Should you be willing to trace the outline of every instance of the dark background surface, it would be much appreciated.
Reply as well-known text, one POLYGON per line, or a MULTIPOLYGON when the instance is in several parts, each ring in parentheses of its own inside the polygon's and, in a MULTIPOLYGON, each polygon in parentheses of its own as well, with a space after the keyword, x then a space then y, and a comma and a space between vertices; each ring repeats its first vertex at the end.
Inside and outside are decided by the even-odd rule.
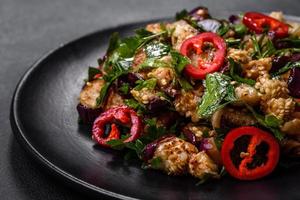
POLYGON ((208 1, 185 0, 80 0, 67 0, 63 1, 55 0, 50 1, 32 0, 0 0, 0 99, 1 100, 0 109, 0 199, 22 199, 26 200, 43 199, 70 199, 74 200, 81 199, 89 199, 89 198, 59 183, 59 181, 41 171, 31 158, 26 155, 15 139, 11 130, 9 120, 9 108, 14 89, 18 81, 31 64, 46 52, 57 47, 61 44, 67 42, 83 35, 100 29, 117 26, 122 24, 156 18, 171 16, 177 11, 186 8, 190 9, 199 5, 204 5, 210 8, 213 14, 223 10, 236 11, 256 10, 263 11, 281 10, 290 15, 297 15, 300 8, 300 1, 292 0, 278 0, 274 1, 266 0, 243 1, 241 0, 208 1))

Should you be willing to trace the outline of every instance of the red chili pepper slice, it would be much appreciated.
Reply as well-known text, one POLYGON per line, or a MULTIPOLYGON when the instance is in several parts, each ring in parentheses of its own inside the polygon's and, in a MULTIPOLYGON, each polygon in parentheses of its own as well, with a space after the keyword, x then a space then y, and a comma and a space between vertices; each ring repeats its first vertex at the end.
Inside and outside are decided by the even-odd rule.
POLYGON ((97 79, 102 77, 102 74, 98 73, 100 74, 96 74, 93 78, 93 79, 97 79))
POLYGON ((271 173, 275 168, 278 162, 280 153, 279 145, 275 138, 269 133, 254 127, 245 126, 231 130, 226 136, 224 141, 222 145, 221 154, 223 163, 225 168, 229 174, 235 178, 242 180, 253 180, 261 178, 271 173))
POLYGON ((180 50, 181 54, 188 57, 192 60, 192 64, 188 64, 185 68, 185 73, 195 79, 205 79, 206 74, 218 71, 224 62, 226 51, 226 44, 222 37, 214 33, 210 32, 206 32, 197 35, 186 40, 183 43, 180 50), (211 50, 205 49, 207 47, 213 47, 209 49, 211 50))
POLYGON ((120 139, 120 132, 117 127, 116 123, 124 125, 129 125, 131 126, 130 131, 130 137, 125 140, 124 142, 130 142, 136 140, 140 135, 142 131, 142 121, 135 111, 132 109, 126 106, 121 106, 113 108, 112 108, 103 113, 95 120, 92 128, 93 138, 95 140, 101 145, 106 147, 110 146, 106 143, 109 141, 115 139, 120 139), (106 138, 104 137, 105 129, 105 125, 107 124, 111 124, 111 130, 109 134, 106 138))
POLYGON ((269 30, 269 32, 274 32, 275 36, 276 37, 280 38, 288 36, 288 32, 289 26, 286 24, 266 15, 260 13, 254 12, 246 12, 243 18, 243 24, 247 26, 250 29, 257 33, 263 33, 267 27, 269 30))

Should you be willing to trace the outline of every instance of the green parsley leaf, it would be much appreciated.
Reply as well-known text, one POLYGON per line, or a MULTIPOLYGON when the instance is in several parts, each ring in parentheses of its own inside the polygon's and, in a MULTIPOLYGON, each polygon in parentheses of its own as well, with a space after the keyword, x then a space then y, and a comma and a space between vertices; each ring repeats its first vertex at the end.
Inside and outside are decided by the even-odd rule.
POLYGON ((176 21, 184 19, 188 17, 189 15, 188 16, 188 11, 185 9, 181 11, 176 13, 175 17, 176 21))
POLYGON ((266 115, 265 118, 265 120, 264 120, 267 126, 275 128, 277 128, 282 124, 282 120, 281 120, 277 118, 273 115, 266 115))
POLYGON ((190 59, 188 57, 184 56, 178 52, 174 51, 169 52, 171 53, 173 66, 175 67, 175 72, 176 70, 177 74, 181 74, 181 73, 185 67, 186 65, 191 63, 190 59))
POLYGON ((242 71, 241 67, 231 58, 227 59, 229 60, 230 66, 230 75, 232 79, 240 83, 244 83, 250 85, 250 86, 254 86, 255 84, 255 80, 244 78, 240 76, 240 75, 242 71))
POLYGON ((191 90, 194 88, 192 86, 186 79, 182 77, 178 77, 178 81, 180 85, 185 91, 191 90))
POLYGON ((104 81, 105 79, 105 83, 104 85, 101 89, 100 93, 96 101, 97 106, 102 105, 106 97, 106 95, 111 84, 119 77, 124 74, 128 73, 128 68, 123 68, 125 67, 118 63, 115 63, 115 65, 112 65, 110 72, 103 76, 104 81))
POLYGON ((134 90, 138 90, 138 91, 144 88, 149 88, 147 89, 152 90, 156 87, 157 79, 153 78, 145 80, 140 80, 136 81, 137 85, 134 89, 134 90))
POLYGON ((274 116, 270 115, 264 116, 257 113, 252 107, 247 104, 245 104, 245 105, 250 112, 251 110, 251 112, 258 122, 261 125, 266 128, 270 130, 278 140, 282 140, 284 137, 283 133, 281 133, 280 128, 279 126, 282 122, 274 116))
POLYGON ((136 140, 132 142, 125 143, 125 147, 134 151, 135 151, 136 155, 139 157, 140 157, 145 146, 145 144, 139 139, 136 140))
POLYGON ((160 57, 164 56, 168 54, 170 50, 170 46, 159 42, 154 42, 147 44, 144 49, 145 49, 145 52, 148 58, 160 57))
POLYGON ((205 138, 211 137, 209 136, 209 132, 206 128, 203 132, 203 135, 201 135, 205 138))
POLYGON ((96 100, 96 104, 97 106, 101 105, 104 101, 106 97, 106 95, 111 84, 112 83, 106 82, 103 87, 102 87, 99 95, 96 100))
POLYGON ((127 83, 123 83, 121 87, 119 89, 120 92, 126 95, 127 94, 128 94, 130 89, 130 85, 127 83))
POLYGON ((149 118, 151 119, 146 119, 145 122, 147 129, 147 134, 144 135, 143 140, 147 143, 149 143, 159 138, 167 133, 167 131, 165 127, 161 126, 157 126, 157 119, 155 118, 149 118))
POLYGON ((141 104, 135 100, 133 99, 125 99, 124 101, 125 105, 126 105, 134 109, 135 110, 137 110, 137 113, 140 114, 144 113, 146 110, 145 106, 142 104, 141 104))
POLYGON ((118 48, 119 45, 121 41, 120 37, 118 32, 114 32, 110 37, 109 44, 107 51, 107 55, 109 55, 117 48, 118 48))
POLYGON ((202 100, 197 109, 197 111, 198 115, 204 118, 208 118, 209 117, 217 110, 223 107, 227 104, 235 100, 234 87, 230 84, 231 78, 223 74, 216 72, 215 73, 209 74, 206 76, 205 83, 205 88, 206 86, 205 92, 202 98, 202 100))
POLYGON ((217 34, 221 36, 225 35, 228 31, 229 31, 230 27, 228 23, 224 21, 222 21, 222 23, 218 30, 217 29, 217 34))
POLYGON ((153 39, 165 33, 162 32, 155 34, 146 33, 145 29, 144 31, 139 30, 141 31, 137 31, 137 35, 120 40, 118 34, 113 34, 110 41, 109 50, 108 48, 109 53, 109 57, 105 60, 104 65, 104 69, 106 73, 103 78, 106 82, 100 92, 99 96, 96 101, 97 106, 102 105, 106 97, 106 95, 111 84, 120 76, 127 73, 130 69, 133 61, 133 57, 138 49, 153 39))
POLYGON ((170 66, 170 64, 164 61, 159 59, 160 58, 147 58, 139 67, 140 69, 155 68, 162 67, 166 67, 170 66))
POLYGON ((235 24, 233 27, 236 34, 241 37, 245 35, 246 34, 248 30, 246 26, 243 24, 235 24))
POLYGON ((222 144, 224 140, 225 136, 230 130, 230 128, 215 128, 215 130, 217 133, 216 138, 215 136, 214 141, 218 149, 221 150, 222 144))
POLYGON ((112 148, 116 150, 121 150, 125 148, 125 143, 123 142, 131 136, 129 135, 124 135, 126 136, 122 136, 121 139, 114 139, 107 142, 105 143, 107 144, 112 148))

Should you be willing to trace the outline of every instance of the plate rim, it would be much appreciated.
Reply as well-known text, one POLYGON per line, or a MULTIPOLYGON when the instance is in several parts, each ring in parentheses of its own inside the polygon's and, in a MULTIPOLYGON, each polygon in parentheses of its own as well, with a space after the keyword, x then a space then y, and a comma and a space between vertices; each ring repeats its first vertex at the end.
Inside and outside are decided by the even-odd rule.
MULTIPOLYGON (((17 106, 20 99, 19 97, 22 90, 27 80, 34 71, 41 66, 42 62, 46 59, 51 56, 56 52, 62 49, 75 43, 80 40, 91 37, 100 33, 110 31, 117 28, 121 30, 129 26, 141 24, 151 23, 161 21, 167 21, 173 18, 167 17, 163 17, 165 18, 160 18, 148 20, 134 21, 131 22, 113 26, 111 26, 88 33, 61 44, 57 47, 52 49, 44 54, 40 57, 26 70, 19 80, 14 90, 10 106, 10 114, 9 118, 12 131, 18 142, 23 148, 26 152, 33 160, 39 164, 50 174, 55 176, 55 178, 59 179, 69 186, 73 188, 77 188, 84 189, 84 193, 90 196, 95 196, 104 197, 112 199, 120 199, 133 200, 138 198, 134 198, 104 189, 77 178, 71 174, 56 166, 52 163, 35 148, 26 137, 25 132, 19 118, 17 106), (92 192, 94 194, 88 194, 88 192, 92 192)), ((300 21, 300 16, 290 15, 283 15, 289 21, 300 21)), ((78 192, 82 193, 81 191, 78 192)))

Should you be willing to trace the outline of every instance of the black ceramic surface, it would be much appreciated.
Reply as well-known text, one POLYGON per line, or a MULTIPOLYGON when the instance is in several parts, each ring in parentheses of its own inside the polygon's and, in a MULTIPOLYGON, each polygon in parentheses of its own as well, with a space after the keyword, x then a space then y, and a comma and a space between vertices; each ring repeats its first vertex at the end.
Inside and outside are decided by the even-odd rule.
POLYGON ((101 148, 92 141, 88 127, 78 125, 77 121, 78 117, 76 109, 78 95, 81 89, 84 79, 87 75, 87 66, 97 66, 96 60, 104 54, 109 36, 112 32, 119 31, 123 37, 132 34, 133 30, 147 23, 137 23, 113 29, 101 31, 84 37, 61 47, 42 58, 27 72, 17 87, 12 104, 11 123, 19 141, 31 155, 51 172, 72 185, 93 195, 106 196, 125 199, 137 198, 148 199, 254 199, 279 199, 283 198, 294 199, 300 198, 298 183, 300 172, 297 168, 283 171, 278 171, 273 175, 262 180, 250 182, 240 182, 227 177, 221 180, 198 186, 194 185, 198 181, 190 177, 170 177, 158 171, 140 169, 139 162, 124 163, 122 157, 118 152, 101 148))

